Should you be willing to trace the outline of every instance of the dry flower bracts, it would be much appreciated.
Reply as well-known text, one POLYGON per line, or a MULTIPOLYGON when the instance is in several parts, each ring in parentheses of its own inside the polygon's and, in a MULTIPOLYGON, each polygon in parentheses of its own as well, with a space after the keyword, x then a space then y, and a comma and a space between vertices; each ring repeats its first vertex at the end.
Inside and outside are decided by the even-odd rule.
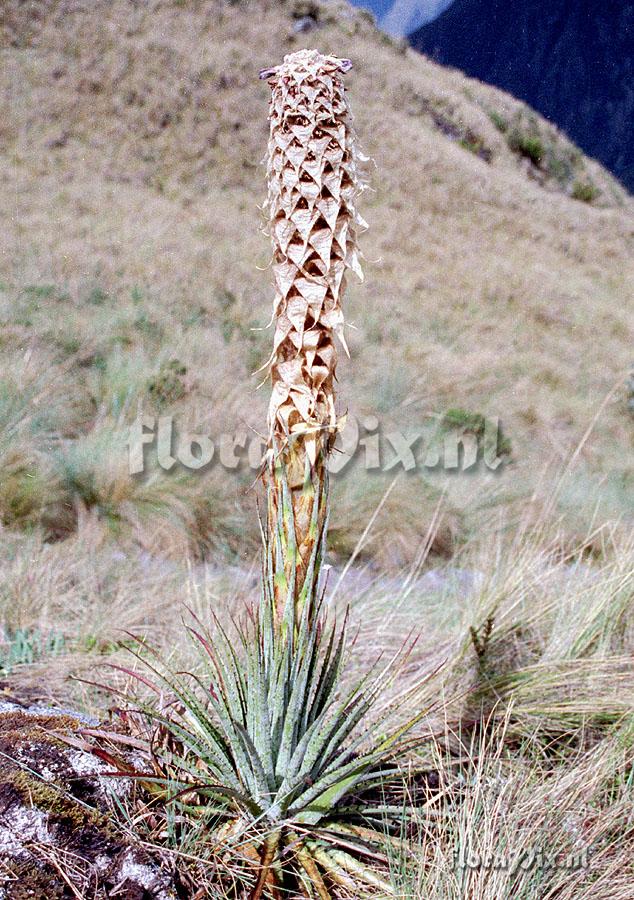
POLYGON ((269 447, 279 449, 294 434, 302 434, 311 462, 315 463, 320 431, 334 432, 337 426, 333 386, 337 356, 333 338, 336 334, 347 351, 343 334, 344 318, 341 305, 347 268, 361 276, 356 237, 357 227, 364 224, 354 208, 359 187, 357 161, 351 118, 344 92, 342 74, 351 67, 349 61, 305 50, 285 56, 283 64, 260 74, 268 79, 272 89, 268 162, 268 206, 276 288, 274 307, 275 338, 271 360, 272 392, 269 411, 269 447))

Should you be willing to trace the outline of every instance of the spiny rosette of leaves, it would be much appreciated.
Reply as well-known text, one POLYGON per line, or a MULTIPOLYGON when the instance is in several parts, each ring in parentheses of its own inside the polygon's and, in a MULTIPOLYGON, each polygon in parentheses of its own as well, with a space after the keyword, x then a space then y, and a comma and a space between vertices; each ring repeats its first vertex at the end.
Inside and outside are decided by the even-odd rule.
MULTIPOLYGON (((294 576, 297 603, 315 535, 311 527, 316 503, 320 531, 327 513, 319 485, 324 479, 325 461, 338 428, 334 387, 337 359, 335 335, 346 349, 342 300, 348 268, 362 278, 357 243, 357 229, 365 226, 354 204, 361 187, 358 171, 359 154, 341 76, 351 67, 349 62, 308 49, 287 55, 281 65, 260 73, 271 85, 270 132, 267 162, 269 231, 272 243, 276 291, 272 321, 275 327, 272 356, 269 361, 272 387, 268 418, 269 433, 267 458, 269 463, 268 530, 275 535, 282 500, 279 468, 283 467, 290 490, 290 507, 297 539, 293 554, 284 553, 287 581, 291 563, 298 570, 294 576)), ((277 612, 281 617, 285 597, 278 597, 277 612)))
POLYGON ((404 701, 403 696, 366 724, 378 698, 401 673, 410 649, 405 647, 397 665, 386 665, 342 692, 341 677, 347 626, 328 625, 321 614, 323 599, 315 612, 321 624, 315 628, 306 605, 300 622, 292 623, 283 637, 262 603, 259 615, 236 627, 231 636, 217 621, 212 634, 195 616, 188 631, 201 663, 196 674, 175 671, 141 640, 136 654, 150 674, 136 674, 140 682, 155 693, 157 701, 137 704, 153 733, 147 749, 157 768, 141 777, 163 800, 174 804, 186 815, 204 819, 204 842, 249 888, 251 898, 285 896, 288 890, 307 897, 388 896, 393 892, 380 869, 386 867, 391 819, 397 833, 404 807, 385 805, 383 792, 404 783, 399 762, 408 746, 406 736, 422 717, 423 685, 419 682, 405 699, 407 707, 421 710, 407 722, 395 721, 404 701), (357 795, 375 787, 376 800, 361 805, 357 795))

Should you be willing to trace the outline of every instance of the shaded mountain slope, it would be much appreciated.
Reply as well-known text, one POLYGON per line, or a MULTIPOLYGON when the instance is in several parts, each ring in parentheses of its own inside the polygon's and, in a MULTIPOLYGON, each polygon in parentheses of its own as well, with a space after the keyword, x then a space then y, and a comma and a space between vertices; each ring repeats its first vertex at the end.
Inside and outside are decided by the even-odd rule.
POLYGON ((411 34, 411 45, 441 62, 458 68, 470 75, 500 87, 523 99, 562 128, 584 151, 610 168, 630 189, 634 187, 634 3, 597 3, 592 0, 539 0, 529 3, 509 3, 504 0, 457 0, 442 16, 411 34))

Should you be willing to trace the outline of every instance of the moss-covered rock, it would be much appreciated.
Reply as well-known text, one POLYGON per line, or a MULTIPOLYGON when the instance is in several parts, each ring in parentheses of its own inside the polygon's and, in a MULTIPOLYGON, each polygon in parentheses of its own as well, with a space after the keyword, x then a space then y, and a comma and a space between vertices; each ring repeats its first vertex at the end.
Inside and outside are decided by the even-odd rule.
POLYGON ((88 896, 100 899, 115 896, 129 900, 171 900, 177 896, 170 876, 144 851, 132 844, 128 836, 123 834, 112 814, 114 799, 125 800, 132 789, 132 781, 108 777, 109 766, 79 745, 67 744, 87 724, 80 716, 57 710, 3 704, 0 710, 0 889, 3 900, 55 900, 68 897, 88 896))

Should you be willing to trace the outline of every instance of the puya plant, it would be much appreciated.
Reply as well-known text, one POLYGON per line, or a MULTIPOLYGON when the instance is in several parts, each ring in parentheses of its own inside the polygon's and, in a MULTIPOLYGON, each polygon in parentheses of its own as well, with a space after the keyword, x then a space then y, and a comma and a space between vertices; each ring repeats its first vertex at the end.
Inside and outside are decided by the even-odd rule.
POLYGON ((363 223, 354 206, 359 191, 358 154, 343 84, 349 61, 306 50, 287 55, 281 65, 260 73, 271 87, 267 202, 276 286, 273 349, 269 364, 272 386, 264 474, 268 511, 263 525, 262 588, 258 611, 229 634, 217 621, 211 630, 193 618, 188 631, 200 655, 201 669, 195 674, 176 673, 141 641, 138 653, 150 673, 137 676, 162 702, 140 704, 153 729, 152 754, 156 768, 143 779, 185 815, 204 821, 204 841, 239 879, 251 898, 293 896, 318 897, 391 895, 391 887, 381 871, 387 860, 391 815, 399 826, 403 807, 385 802, 390 784, 403 783, 401 762, 412 727, 422 716, 420 682, 408 695, 414 718, 402 716, 404 698, 391 704, 385 695, 407 661, 407 649, 390 665, 377 664, 365 678, 344 689, 342 679, 346 647, 346 621, 339 625, 326 616, 320 571, 325 552, 328 514, 327 460, 340 425, 335 408, 336 337, 344 346, 342 302, 347 271, 360 273, 356 235, 363 223), (380 695, 382 713, 372 714, 380 695))

